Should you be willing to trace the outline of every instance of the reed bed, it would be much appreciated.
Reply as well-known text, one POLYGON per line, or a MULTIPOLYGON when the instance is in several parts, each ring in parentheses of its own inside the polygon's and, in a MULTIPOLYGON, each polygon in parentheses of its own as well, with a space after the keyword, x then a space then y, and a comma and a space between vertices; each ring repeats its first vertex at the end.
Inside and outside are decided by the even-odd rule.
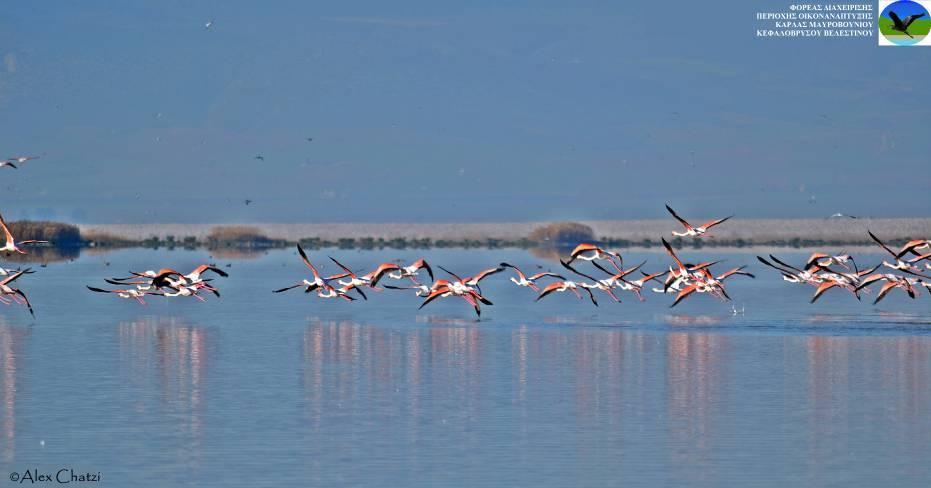
POLYGON ((65 223, 45 221, 13 221, 8 223, 11 233, 15 236, 17 240, 40 240, 49 241, 52 245, 64 247, 67 246, 78 246, 82 244, 81 234, 79 228, 75 225, 65 223))

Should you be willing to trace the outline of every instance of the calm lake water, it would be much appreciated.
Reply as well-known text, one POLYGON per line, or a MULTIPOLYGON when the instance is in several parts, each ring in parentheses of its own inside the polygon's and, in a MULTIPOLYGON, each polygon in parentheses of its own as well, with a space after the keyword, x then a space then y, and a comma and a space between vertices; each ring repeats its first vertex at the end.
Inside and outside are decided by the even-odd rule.
MULTIPOLYGON (((370 293, 368 302, 325 301, 299 292, 272 294, 270 290, 297 282, 306 272, 294 251, 275 251, 249 259, 213 256, 203 251, 130 250, 98 254, 85 252, 73 262, 52 263, 20 281, 37 309, 35 321, 20 307, 0 307, 0 480, 29 469, 53 473, 64 467, 101 474, 103 486, 837 486, 930 486, 931 466, 931 296, 912 301, 896 291, 877 307, 839 291, 810 306, 811 288, 787 284, 748 253, 722 254, 713 250, 684 255, 727 259, 726 265, 749 264, 757 279, 733 278, 728 289, 742 315, 709 296, 696 296, 669 310, 672 297, 650 293, 643 304, 627 293, 619 305, 602 296, 598 308, 565 292, 534 303, 532 290, 515 288, 503 275, 489 278, 481 287, 492 302, 479 323, 463 300, 441 300, 418 311, 419 298, 403 292, 370 293), (152 298, 148 306, 86 291, 84 284, 106 287, 103 278, 163 266, 187 269, 207 260, 230 266, 230 278, 217 280, 224 297, 207 301, 152 298)), ((332 254, 351 267, 366 269, 384 260, 420 257, 466 275, 506 260, 529 270, 560 267, 555 261, 518 250, 340 251, 313 251, 311 258, 333 272, 325 257, 332 254)), ((669 265, 665 254, 628 254, 629 264, 648 258, 647 271, 669 265)), ((778 252, 798 264, 807 254, 778 252)))

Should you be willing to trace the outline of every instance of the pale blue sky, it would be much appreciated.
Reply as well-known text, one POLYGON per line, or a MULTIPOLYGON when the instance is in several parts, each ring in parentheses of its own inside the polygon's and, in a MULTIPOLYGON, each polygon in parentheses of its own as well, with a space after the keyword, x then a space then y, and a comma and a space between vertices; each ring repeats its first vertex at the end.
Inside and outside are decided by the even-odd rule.
POLYGON ((0 151, 4 155, 37 154, 43 158, 17 171, 0 169, 0 208, 7 218, 54 218, 79 222, 434 221, 650 218, 664 216, 667 201, 687 215, 736 214, 746 217, 821 217, 836 212, 876 216, 931 216, 931 143, 926 92, 931 73, 931 48, 879 48, 875 39, 757 39, 755 13, 782 5, 774 2, 666 2, 661 10, 645 2, 426 2, 253 2, 231 1, 70 2, 11 2, 0 19, 0 151))

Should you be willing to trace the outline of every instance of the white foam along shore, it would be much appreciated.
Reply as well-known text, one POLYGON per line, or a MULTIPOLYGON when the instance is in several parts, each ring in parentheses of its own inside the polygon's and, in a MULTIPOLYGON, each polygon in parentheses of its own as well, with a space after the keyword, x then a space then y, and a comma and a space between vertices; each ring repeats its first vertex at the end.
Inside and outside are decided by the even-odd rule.
MULTIPOLYGON (((748 245, 763 243, 790 242, 795 240, 854 244, 869 242, 868 229, 885 240, 894 241, 909 238, 931 238, 931 218, 911 218, 855 219, 845 218, 823 219, 743 219, 735 218, 714 229, 715 238, 705 240, 705 244, 741 242, 748 245)), ((451 242, 499 240, 512 242, 527 238, 534 229, 549 222, 502 222, 498 223, 316 223, 286 224, 274 223, 240 224, 257 230, 267 238, 292 242, 310 239, 336 242, 342 239, 426 239, 451 242)), ((131 241, 142 241, 148 239, 166 240, 170 237, 178 241, 191 237, 203 243, 214 229, 234 224, 206 224, 97 224, 79 225, 82 235, 104 235, 131 241)), ((667 219, 651 220, 577 221, 592 228, 597 239, 602 241, 655 242, 661 237, 670 237, 671 230, 681 230, 674 221, 667 219)))

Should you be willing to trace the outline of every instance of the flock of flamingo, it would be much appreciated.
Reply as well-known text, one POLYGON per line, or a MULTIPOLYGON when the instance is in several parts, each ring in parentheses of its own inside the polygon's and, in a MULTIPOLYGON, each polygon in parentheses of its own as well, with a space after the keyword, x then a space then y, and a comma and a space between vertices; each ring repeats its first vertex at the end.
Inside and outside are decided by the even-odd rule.
POLYGON ((201 276, 209 271, 225 278, 229 274, 213 265, 202 264, 189 273, 184 274, 169 268, 163 268, 158 271, 150 270, 139 272, 130 271, 130 276, 123 278, 112 278, 104 280, 109 284, 122 287, 109 290, 90 286, 86 286, 91 292, 114 294, 121 298, 137 300, 141 305, 146 303, 144 299, 145 295, 171 297, 190 297, 203 301, 207 300, 199 293, 205 291, 220 297, 219 288, 209 282, 214 278, 205 278, 201 276))
POLYGON ((649 274, 641 270, 638 278, 633 279, 629 276, 638 271, 646 262, 623 270, 623 257, 618 253, 612 252, 590 243, 579 244, 571 253, 568 260, 560 260, 561 267, 584 280, 567 278, 563 275, 549 271, 528 275, 515 265, 504 262, 465 278, 439 265, 440 270, 449 275, 449 279, 435 279, 431 266, 422 258, 408 266, 391 263, 382 263, 369 273, 360 276, 334 258, 330 258, 343 271, 334 275, 323 277, 309 259, 301 246, 297 246, 299 255, 312 274, 312 278, 274 291, 278 293, 301 287, 308 293, 316 291, 320 298, 338 298, 353 302, 356 298, 349 294, 353 292, 363 299, 367 299, 363 288, 381 291, 377 284, 383 279, 410 280, 402 286, 384 285, 386 289, 413 290, 416 296, 423 298, 420 309, 439 298, 459 297, 472 306, 477 315, 481 316, 481 304, 493 305, 482 293, 480 282, 487 277, 509 270, 514 271, 509 280, 517 286, 530 288, 537 293, 536 302, 556 292, 572 291, 580 300, 584 298, 581 292, 585 292, 593 305, 598 306, 598 301, 593 290, 604 293, 616 302, 622 302, 615 290, 632 292, 643 302, 642 288, 650 281, 658 281, 654 293, 677 293, 673 307, 690 294, 707 292, 725 300, 729 299, 722 280, 735 275, 754 276, 738 267, 716 276, 709 269, 718 262, 706 262, 695 265, 681 262, 669 243, 663 239, 664 247, 677 264, 662 272, 649 274), (605 276, 599 279, 578 269, 571 264, 577 260, 589 262, 605 276), (421 283, 417 278, 422 269, 430 278, 430 284, 421 283), (610 270, 596 261, 606 261, 614 270, 610 270), (545 286, 537 282, 544 279, 550 280, 545 286))
MULTIPOLYGON (((360 275, 333 257, 329 258, 341 271, 324 277, 313 264, 302 247, 297 245, 298 254, 312 276, 273 292, 280 293, 299 288, 308 294, 314 292, 318 297, 354 301, 359 298, 368 300, 365 290, 409 290, 422 299, 421 308, 440 298, 459 297, 469 304, 480 318, 482 305, 493 305, 483 294, 480 283, 486 278, 509 270, 514 274, 509 279, 514 285, 534 290, 536 302, 555 293, 571 291, 579 300, 586 297, 597 307, 596 293, 603 293, 615 302, 621 302, 620 292, 630 292, 641 301, 645 300, 643 292, 648 283, 655 282, 648 290, 661 294, 674 294, 673 308, 689 296, 706 293, 723 301, 731 300, 723 282, 734 276, 756 277, 741 266, 720 273, 712 270, 720 261, 683 262, 666 239, 662 238, 662 244, 673 263, 661 271, 649 273, 641 269, 646 261, 625 269, 622 255, 591 243, 580 243, 569 254, 568 259, 560 259, 562 274, 550 271, 528 275, 517 266, 506 262, 464 277, 438 265, 448 278, 435 279, 433 268, 422 258, 407 266, 388 262, 380 264, 370 272, 360 275), (593 268, 585 272, 578 268, 581 261, 588 261, 593 268), (429 282, 422 280, 421 271, 429 277, 429 282)), ((891 290, 899 288, 915 299, 921 286, 931 291, 931 278, 922 272, 931 269, 931 251, 931 240, 914 240, 895 251, 870 232, 870 237, 894 259, 866 269, 859 269, 853 257, 845 254, 814 253, 802 267, 796 267, 772 255, 767 258, 757 256, 760 262, 778 271, 786 281, 815 286, 814 302, 830 289, 846 289, 859 300, 862 294, 870 292, 869 285, 883 283, 873 303, 880 302, 891 290), (892 272, 878 273, 880 267, 888 268, 892 272)), ((214 265, 202 264, 187 274, 168 268, 131 273, 128 277, 106 279, 106 283, 118 287, 110 289, 86 286, 92 292, 110 294, 144 304, 147 296, 186 297, 204 301, 204 293, 220 294, 213 277, 204 277, 208 273, 227 278, 227 273, 214 265)), ((6 270, 0 267, 0 304, 22 304, 35 316, 25 292, 10 285, 33 270, 29 269, 6 270)), ((667 211, 683 225, 684 231, 673 231, 672 236, 698 239, 711 236, 710 229, 727 221, 731 216, 693 226, 666 204, 667 211)), ((5 243, 0 252, 26 254, 20 246, 47 242, 33 240, 17 241, 0 215, 5 243)), ((34 158, 18 158, 5 161, 9 165, 34 158)))
POLYGON ((816 289, 810 301, 813 303, 829 290, 836 289, 847 290, 860 301, 862 293, 870 293, 869 285, 883 283, 873 303, 878 303, 894 289, 900 289, 913 299, 917 298, 919 287, 923 287, 931 293, 931 277, 922 273, 926 270, 931 270, 931 252, 922 253, 919 251, 931 250, 931 240, 911 240, 897 250, 893 250, 869 230, 868 235, 887 253, 893 257, 894 263, 886 260, 870 268, 859 269, 854 258, 847 254, 832 255, 823 253, 813 253, 801 268, 795 267, 770 254, 772 262, 760 256, 756 256, 760 262, 778 271, 784 280, 792 283, 813 285, 816 289), (877 272, 881 267, 893 271, 884 273, 877 272), (919 264, 925 265, 923 270, 919 264))
MULTIPOLYGON (((382 290, 377 284, 384 279, 409 281, 403 285, 383 285, 388 289, 414 291, 416 296, 423 298, 420 309, 438 298, 460 297, 471 306, 480 317, 482 304, 491 305, 491 301, 482 294, 480 282, 487 277, 509 270, 515 274, 510 279, 516 286, 529 288, 538 293, 535 302, 553 293, 570 291, 583 300, 583 293, 598 307, 595 291, 606 294, 615 302, 622 301, 616 291, 632 292, 639 300, 644 301, 642 290, 651 280, 657 283, 650 291, 677 295, 670 306, 674 307, 687 297, 697 293, 707 293, 722 300, 731 300, 723 283, 727 278, 738 275, 754 278, 742 265, 719 274, 711 270, 719 261, 686 263, 679 259, 671 245, 664 237, 661 242, 674 264, 661 272, 649 273, 640 269, 646 262, 624 269, 623 256, 590 243, 581 243, 571 251, 567 260, 559 260, 562 267, 573 275, 584 279, 568 279, 563 275, 549 271, 528 275, 515 265, 504 262, 465 278, 440 266, 438 267, 450 277, 436 280, 431 266, 422 258, 408 266, 391 263, 382 263, 369 273, 360 276, 334 258, 330 258, 342 271, 324 278, 311 261, 302 247, 297 245, 299 255, 312 274, 312 278, 274 291, 278 293, 302 287, 306 293, 316 292, 320 298, 337 298, 353 302, 352 292, 362 299, 368 299, 363 289, 382 290), (588 261, 603 277, 598 278, 573 266, 575 261, 588 261), (430 284, 422 283, 417 279, 422 269, 430 278, 430 284), (545 286, 537 283, 543 279, 550 280, 545 286)), ((886 261, 870 269, 858 270, 852 256, 813 253, 801 270, 771 255, 774 264, 758 256, 761 262, 778 270, 788 282, 813 284, 817 287, 812 303, 829 289, 837 287, 849 290, 860 300, 860 292, 869 292, 868 285, 885 280, 874 303, 879 301, 894 288, 902 288, 914 299, 917 295, 915 286, 923 286, 931 291, 931 278, 922 274, 918 264, 923 261, 926 268, 931 269, 931 253, 921 255, 918 251, 931 248, 931 240, 912 240, 898 251, 893 251, 870 232, 870 236, 886 251, 895 257, 896 263, 886 261), (886 273, 873 274, 881 265, 915 277, 886 273), (917 256, 906 261, 901 260, 909 252, 917 256), (831 266, 842 266, 844 271, 836 270, 831 266)), ((666 204, 667 211, 684 226, 684 231, 673 231, 672 236, 699 238, 710 237, 709 230, 732 217, 724 217, 694 227, 666 204)))

